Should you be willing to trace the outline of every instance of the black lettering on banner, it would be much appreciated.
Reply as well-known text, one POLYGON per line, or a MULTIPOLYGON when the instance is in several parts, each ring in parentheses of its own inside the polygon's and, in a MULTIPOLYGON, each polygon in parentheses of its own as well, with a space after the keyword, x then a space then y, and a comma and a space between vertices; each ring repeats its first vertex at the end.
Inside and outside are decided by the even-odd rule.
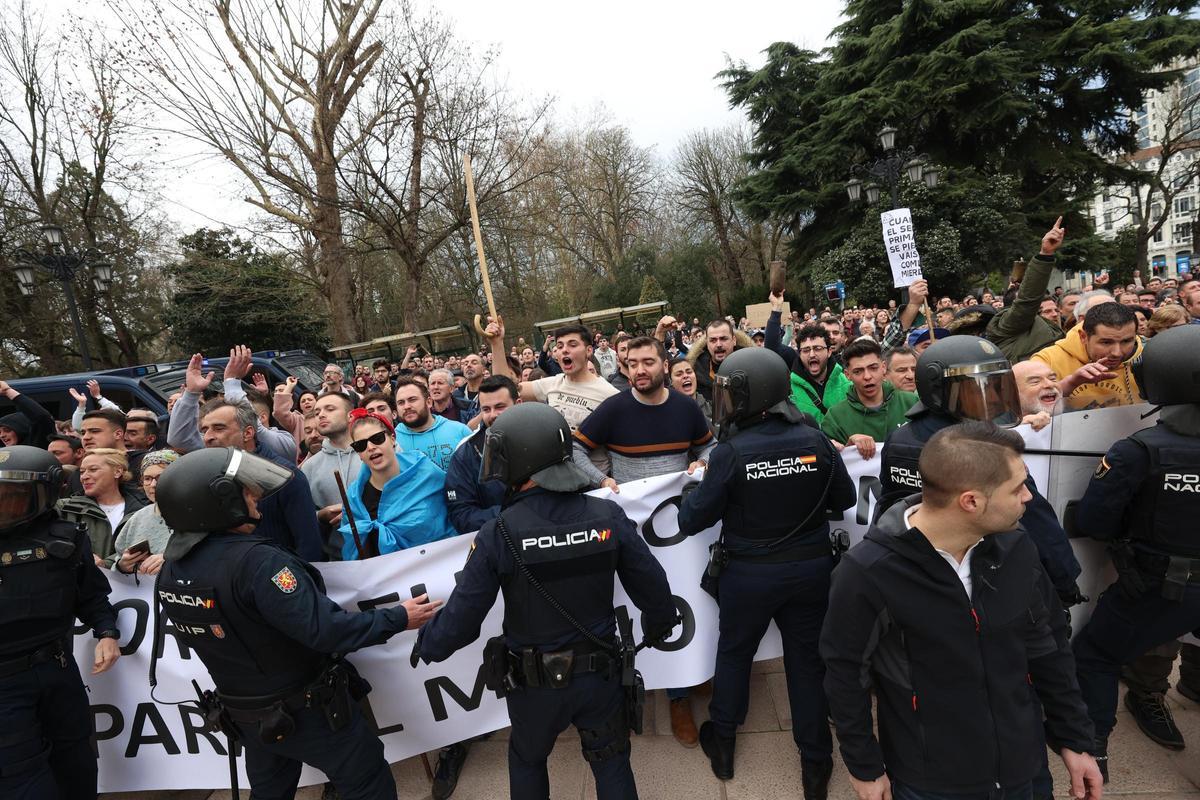
POLYGON ((676 495, 662 501, 647 518, 642 526, 642 535, 648 545, 655 547, 667 547, 682 541, 688 537, 679 531, 677 521, 674 526, 674 533, 668 536, 661 536, 655 531, 654 521, 660 512, 669 506, 675 506, 677 514, 681 504, 681 495, 676 495))
POLYGON ((161 614, 159 622, 164 635, 159 641, 158 654, 158 658, 163 658, 165 649, 166 635, 173 637, 178 648, 180 658, 184 660, 190 660, 191 654, 191 650, 182 634, 175 625, 170 623, 170 621, 165 614, 161 614))
POLYGON ((143 745, 156 744, 161 744, 166 752, 171 755, 180 755, 180 749, 174 740, 164 720, 153 702, 146 702, 137 704, 134 717, 130 727, 130 734, 128 744, 124 756, 128 758, 135 758, 143 745), (147 719, 154 729, 154 735, 146 735, 143 731, 147 719))
POLYGON ((124 727, 124 720, 122 712, 117 706, 109 704, 94 704, 90 706, 93 720, 93 727, 96 742, 113 739, 120 735, 124 727), (103 729, 99 723, 100 715, 106 715, 111 723, 103 729))
POLYGON ((404 725, 399 723, 388 726, 381 726, 377 721, 369 696, 357 702, 360 710, 373 731, 379 736, 404 730, 404 725))
POLYGON ((859 525, 870 525, 871 509, 878 501, 882 494, 882 483, 879 476, 867 474, 860 477, 858 491, 858 501, 856 511, 856 520, 859 525))
MULTIPOLYGON (((677 595, 673 595, 674 603, 682 618, 681 623, 678 627, 679 633, 675 639, 668 639, 654 648, 666 652, 674 652, 682 650, 694 639, 696 628, 695 614, 685 599, 677 595)), ((645 616, 643 613, 639 621, 645 631, 645 616)))
POLYGON ((146 601, 134 598, 128 598, 113 604, 118 620, 118 626, 127 639, 126 644, 119 649, 122 656, 127 656, 137 652, 144 638, 148 625, 149 615, 149 606, 146 601), (134 626, 131 633, 128 627, 122 625, 120 621, 121 610, 132 609, 135 616, 134 626))
MULTIPOLYGON (((186 751, 193 756, 199 753, 198 736, 203 736, 217 754, 223 756, 227 755, 227 751, 221 742, 219 736, 214 732, 209 730, 203 715, 195 706, 184 704, 177 707, 179 711, 185 738, 186 751)), ((235 742, 235 754, 238 746, 235 742)))
POLYGON ((473 711, 480 706, 485 688, 482 663, 476 675, 475 683, 470 696, 466 695, 449 677, 436 677, 425 681, 424 686, 436 722, 445 721, 449 717, 443 693, 447 694, 461 707, 467 711, 473 711))
POLYGON ((382 596, 365 600, 358 601, 357 605, 360 611, 369 611, 381 606, 400 602, 399 593, 393 592, 382 596))

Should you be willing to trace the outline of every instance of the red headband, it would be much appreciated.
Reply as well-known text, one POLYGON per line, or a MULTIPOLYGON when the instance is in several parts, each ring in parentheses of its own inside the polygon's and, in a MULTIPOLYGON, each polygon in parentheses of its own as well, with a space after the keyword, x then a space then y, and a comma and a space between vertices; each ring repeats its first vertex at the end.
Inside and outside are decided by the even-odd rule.
POLYGON ((363 419, 371 419, 380 423, 390 434, 394 435, 394 427, 392 423, 381 415, 371 412, 363 408, 356 408, 351 411, 349 415, 351 422, 363 419))

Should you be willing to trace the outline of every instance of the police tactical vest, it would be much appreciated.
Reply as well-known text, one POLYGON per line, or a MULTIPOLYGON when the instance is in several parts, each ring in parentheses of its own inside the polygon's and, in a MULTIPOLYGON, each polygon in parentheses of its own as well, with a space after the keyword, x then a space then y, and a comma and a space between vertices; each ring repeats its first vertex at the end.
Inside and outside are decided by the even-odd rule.
POLYGON ((1196 529, 1196 521, 1200 514, 1200 438, 1174 433, 1161 423, 1133 434, 1129 438, 1144 447, 1150 459, 1149 473, 1131 502, 1127 514, 1132 538, 1145 544, 1162 553, 1200 559, 1200 535, 1196 529))
POLYGON ((85 532, 72 523, 50 516, 43 516, 12 532, 0 536, 0 656, 22 655, 66 636, 74 624, 83 545, 85 532))
MULTIPOLYGON (((156 585, 156 593, 181 642, 196 651, 224 699, 249 698, 263 699, 262 703, 245 703, 246 706, 265 705, 297 691, 313 681, 327 662, 328 658, 278 631, 255 612, 244 608, 237 598, 234 585, 239 567, 255 547, 276 547, 271 541, 257 537, 245 537, 245 541, 212 543, 204 540, 179 562, 165 562, 156 585)), ((311 566, 305 565, 311 574, 316 572, 311 566)), ((317 573, 313 578, 322 586, 317 573)))
POLYGON ((896 501, 912 494, 921 492, 922 484, 918 466, 919 458, 925 442, 919 436, 915 430, 913 424, 909 423, 896 429, 889 434, 882 451, 880 476, 881 486, 881 494, 877 516, 896 501))
MULTIPOLYGON (((586 626, 613 614, 614 576, 618 559, 617 525, 619 521, 605 503, 585 497, 589 511, 572 522, 563 524, 544 519, 525 504, 518 503, 504 510, 501 516, 520 556, 538 582, 580 623, 586 626)), ((514 641, 527 645, 552 642, 574 633, 575 629, 534 589, 518 569, 502 583, 505 602, 504 630, 514 641)), ((507 549, 501 540, 499 547, 507 549)))
POLYGON ((824 442, 824 434, 808 425, 779 423, 768 421, 744 430, 727 441, 733 452, 734 468, 727 490, 728 500, 722 523, 722 531, 727 540, 775 540, 788 534, 808 517, 807 530, 789 538, 789 547, 827 541, 828 525, 820 512, 810 515, 814 505, 825 501, 823 494, 831 469, 830 446, 824 442))

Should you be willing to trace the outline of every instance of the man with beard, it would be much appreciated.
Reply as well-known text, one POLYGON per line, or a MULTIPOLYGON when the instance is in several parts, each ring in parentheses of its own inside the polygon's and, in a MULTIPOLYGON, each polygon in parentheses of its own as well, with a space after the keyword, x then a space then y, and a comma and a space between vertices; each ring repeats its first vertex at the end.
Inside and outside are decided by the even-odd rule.
POLYGON ((338 364, 326 364, 323 373, 323 382, 321 391, 325 393, 338 393, 347 395, 355 406, 359 401, 360 397, 355 391, 344 383, 345 379, 344 371, 338 364))
POLYGON ((1020 398, 1023 424, 1030 424, 1034 430, 1040 430, 1050 423, 1051 418, 1062 411, 1062 394, 1055 374, 1047 365, 1040 361, 1029 360, 1012 365, 1012 370, 1020 398))
POLYGON ((703 397, 711 403, 714 377, 722 361, 735 350, 754 346, 753 342, 744 331, 736 330, 730 320, 718 319, 710 322, 706 327, 705 332, 694 340, 686 357, 693 365, 696 375, 698 390, 703 397))
MULTIPOLYGON (((592 487, 603 486, 619 493, 618 484, 638 479, 687 470, 689 474, 707 465, 707 458, 716 441, 698 404, 685 394, 667 387, 667 356, 663 344, 656 338, 644 336, 630 339, 626 355, 626 364, 631 380, 631 390, 610 397, 582 422, 575 432, 574 462, 591 481, 592 487), (592 463, 592 454, 606 449, 612 459, 611 477, 592 463)), ((691 748, 698 744, 698 735, 687 688, 667 688, 673 735, 683 746, 691 748)))
POLYGON ((315 408, 304 414, 302 451, 305 459, 321 451, 324 437, 317 428, 317 412, 315 408))
MULTIPOLYGON (((468 353, 459 360, 461 372, 465 382, 461 387, 453 392, 454 397, 466 403, 465 407, 460 405, 459 422, 467 425, 479 412, 478 395, 479 387, 484 378, 485 365, 481 356, 476 353, 468 353)), ((500 361, 506 362, 506 358, 501 354, 500 361)))
POLYGON ((481 482, 479 478, 487 430, 501 414, 519 403, 517 385, 507 376, 491 376, 480 383, 480 426, 470 437, 462 442, 452 455, 447 470, 445 489, 448 512, 452 523, 459 534, 473 533, 499 514, 507 488, 502 482, 495 480, 481 482))
POLYGON ((413 376, 402 376, 396 382, 395 397, 397 416, 402 424, 395 431, 397 444, 402 451, 423 453, 444 472, 456 447, 471 434, 471 430, 464 424, 434 414, 431 408, 429 390, 413 376))
POLYGON ((810 415, 819 425, 830 407, 841 400, 851 385, 843 373, 842 365, 831 359, 832 345, 828 330, 819 324, 806 324, 795 333, 796 350, 782 343, 781 315, 784 298, 781 294, 769 297, 772 308, 766 328, 765 347, 777 353, 790 368, 791 396, 794 403, 800 410, 810 415))
POLYGON ((1131 308, 1109 300, 1087 308, 1082 324, 1070 331, 1065 338, 1033 355, 1032 359, 1046 364, 1060 379, 1060 388, 1069 407, 1076 410, 1135 404, 1141 401, 1131 366, 1141 355, 1142 345, 1137 333, 1137 319, 1131 308))
POLYGON ((626 332, 619 332, 614 339, 617 369, 610 375, 605 377, 618 391, 624 391, 631 387, 626 360, 629 342, 631 338, 626 332))

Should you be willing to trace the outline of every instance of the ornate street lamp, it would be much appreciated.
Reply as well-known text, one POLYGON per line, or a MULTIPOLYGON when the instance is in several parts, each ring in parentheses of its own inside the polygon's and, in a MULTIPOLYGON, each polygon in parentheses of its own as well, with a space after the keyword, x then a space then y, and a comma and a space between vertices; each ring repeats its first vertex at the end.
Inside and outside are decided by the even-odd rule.
POLYGON ((937 187, 942 170, 930 164, 927 156, 917 153, 911 145, 901 150, 896 149, 897 129, 886 124, 879 133, 878 138, 885 156, 868 165, 855 165, 851 168, 854 177, 844 185, 851 203, 858 203, 864 194, 868 203, 874 205, 879 199, 883 186, 888 190, 893 208, 899 205, 900 181, 905 178, 913 183, 924 182, 928 188, 937 187))

